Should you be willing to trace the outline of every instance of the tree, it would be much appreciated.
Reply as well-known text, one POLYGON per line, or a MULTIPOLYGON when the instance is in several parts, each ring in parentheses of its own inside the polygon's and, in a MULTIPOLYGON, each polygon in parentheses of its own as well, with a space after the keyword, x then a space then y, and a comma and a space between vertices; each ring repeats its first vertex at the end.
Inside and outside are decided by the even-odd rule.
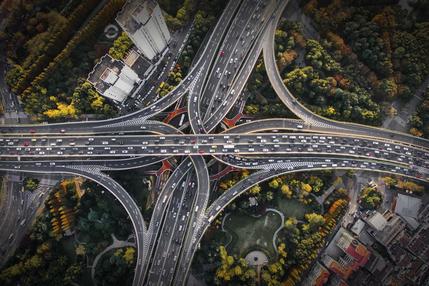
POLYGON ((361 204, 361 206, 365 209, 375 209, 381 204, 382 200, 382 196, 375 186, 367 186, 362 189, 360 196, 361 204))
POLYGON ((227 251, 223 245, 218 247, 220 261, 220 265, 216 272, 216 279, 221 282, 228 282, 233 280, 237 278, 241 281, 253 281, 250 279, 255 279, 256 273, 249 268, 246 261, 242 258, 235 260, 233 256, 228 255, 227 251))
POLYGON ((254 185, 254 186, 250 188, 249 193, 253 195, 256 195, 260 193, 261 191, 261 186, 260 188, 259 184, 258 184, 254 185))
POLYGON ((135 250, 133 247, 127 247, 126 249, 123 257, 126 263, 130 265, 133 264, 134 260, 135 250))
POLYGON ((63 281, 64 283, 64 285, 71 285, 76 284, 76 281, 80 276, 82 272, 82 265, 78 264, 74 264, 67 268, 67 269, 65 273, 63 281))
POLYGON ((305 214, 305 218, 308 222, 308 226, 310 230, 315 230, 317 229, 325 223, 325 220, 323 216, 319 214, 313 213, 308 213, 310 214, 305 214))
POLYGON ((286 247, 285 243, 280 243, 277 248, 278 252, 281 257, 286 258, 287 256, 286 247))
POLYGON ((397 182, 394 178, 390 177, 384 177, 382 178, 383 182, 387 185, 385 186, 391 187, 397 183, 397 182))
POLYGON ((245 105, 244 112, 245 113, 251 115, 257 114, 259 111, 259 106, 255 104, 247 104, 249 105, 245 105))
POLYGON ((417 137, 421 137, 423 136, 423 132, 414 127, 409 130, 410 134, 417 137))
POLYGON ((281 53, 280 54, 277 64, 278 62, 279 70, 281 71, 287 66, 291 63, 296 59, 298 55, 297 54, 294 50, 288 50, 281 53))
POLYGON ((412 114, 414 115, 410 116, 409 121, 410 125, 416 128, 421 128, 423 126, 423 122, 421 118, 416 114, 412 114))
POLYGON ((279 183, 277 179, 277 178, 273 179, 269 182, 269 187, 275 189, 277 189, 279 187, 279 183))
POLYGON ((301 190, 307 193, 310 193, 312 190, 312 188, 310 184, 308 184, 301 182, 301 190))
POLYGON ((114 41, 113 45, 109 50, 109 55, 113 57, 112 58, 120 60, 124 58, 126 54, 130 49, 132 47, 133 43, 126 33, 122 32, 120 36, 114 41))
POLYGON ((63 48, 72 34, 81 24, 98 3, 98 0, 88 0, 78 5, 69 16, 66 21, 56 21, 55 31, 51 35, 50 39, 46 41, 46 45, 40 55, 33 59, 33 55, 24 61, 30 63, 26 68, 26 72, 23 73, 16 85, 15 91, 19 93, 26 89, 31 81, 36 77, 63 48))
POLYGON ((397 183, 397 187, 401 189, 409 191, 415 193, 421 193, 424 189, 425 188, 411 181, 405 181, 399 180, 397 183))
POLYGON ((24 181, 24 190, 29 191, 33 191, 37 188, 39 184, 39 180, 31 178, 25 178, 24 181))
POLYGON ((289 198, 292 198, 293 192, 292 192, 287 184, 283 184, 281 187, 282 194, 284 194, 287 198, 291 199, 289 198))
POLYGON ((398 93, 398 88, 394 80, 390 79, 384 79, 382 80, 381 80, 378 87, 379 91, 379 93, 382 97, 383 99, 390 100, 394 99, 398 93))
POLYGON ((75 251, 76 255, 80 256, 84 256, 86 254, 86 250, 85 245, 81 244, 80 244, 76 246, 75 251))
MULTIPOLYGON (((312 191, 317 193, 318 192, 320 191, 323 186, 324 185, 323 180, 316 176, 310 176, 309 181, 308 179, 308 184, 312 185, 311 186, 312 191)), ((339 176, 338 178, 340 178, 339 176)))

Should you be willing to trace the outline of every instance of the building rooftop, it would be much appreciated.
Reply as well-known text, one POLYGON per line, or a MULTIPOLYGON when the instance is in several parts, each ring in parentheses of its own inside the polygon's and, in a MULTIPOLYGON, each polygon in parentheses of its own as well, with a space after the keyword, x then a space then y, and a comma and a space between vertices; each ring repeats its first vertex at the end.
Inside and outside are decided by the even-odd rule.
POLYGON ((358 219, 354 224, 351 229, 351 230, 354 234, 359 235, 365 226, 364 220, 363 222, 361 219, 358 219))
POLYGON ((330 272, 322 265, 318 262, 317 261, 305 280, 303 285, 308 285, 319 286, 326 285, 324 284, 328 281, 330 274, 330 272))
POLYGON ((95 66, 88 76, 87 80, 92 83, 97 91, 102 94, 116 81, 119 73, 123 69, 124 63, 120 61, 113 59, 110 55, 106 54, 107 55, 103 56, 95 66))
POLYGON ((131 68, 121 61, 113 59, 110 55, 106 54, 99 61, 88 76, 87 80, 92 84, 99 93, 106 97, 118 102, 123 102, 136 86, 136 85, 140 80, 137 74, 131 68))
POLYGON ((372 229, 366 230, 372 235, 381 243, 386 246, 387 246, 399 235, 404 232, 407 225, 403 218, 396 214, 386 209, 382 216, 378 211, 373 213, 365 220, 372 229))
POLYGON ((135 47, 129 51, 124 59, 124 63, 137 73, 137 76, 138 74, 140 78, 143 78, 146 73, 146 71, 152 67, 152 64, 138 53, 135 47))
POLYGON ((153 11, 157 5, 156 1, 150 0, 141 1, 135 0, 128 0, 126 4, 124 5, 122 9, 117 15, 116 20, 125 31, 133 35, 139 28, 147 23, 151 17, 153 11))
POLYGON ((371 254, 365 246, 352 236, 353 235, 344 228, 340 228, 326 249, 326 254, 322 260, 325 265, 333 272, 339 275, 341 278, 346 279, 355 271, 366 264, 371 254))
POLYGON ((368 222, 374 229, 378 231, 382 231, 386 225, 387 224, 387 220, 386 219, 383 215, 378 212, 375 212, 368 220, 368 222))
POLYGON ((410 217, 416 219, 417 219, 421 205, 422 204, 421 199, 414 197, 406 195, 400 194, 398 194, 395 208, 395 212, 405 218, 406 217, 410 217))
POLYGON ((424 225, 424 227, 420 228, 415 234, 412 238, 408 245, 408 249, 415 255, 420 257, 420 258, 428 263, 429 261, 429 248, 428 244, 429 238, 429 225, 424 225))

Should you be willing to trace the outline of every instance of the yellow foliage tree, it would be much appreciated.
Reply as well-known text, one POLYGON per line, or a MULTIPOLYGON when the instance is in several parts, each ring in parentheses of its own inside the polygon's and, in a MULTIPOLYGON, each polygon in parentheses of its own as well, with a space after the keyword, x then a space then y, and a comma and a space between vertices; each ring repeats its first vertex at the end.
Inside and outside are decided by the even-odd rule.
POLYGON ((103 108, 104 104, 104 98, 97 93, 91 103, 91 108, 95 110, 101 110, 103 108))
POLYGON ((130 265, 133 263, 134 259, 135 249, 132 247, 127 247, 126 249, 123 257, 127 264, 130 265))
POLYGON ((85 246, 83 244, 79 244, 76 248, 75 250, 76 254, 76 255, 80 255, 81 256, 85 255, 86 251, 85 246))
POLYGON ((278 59, 279 70, 282 70, 297 58, 297 53, 293 50, 287 50, 280 54, 279 61, 278 59))
POLYGON ((256 185, 249 189, 250 194, 255 195, 260 193, 261 191, 261 187, 258 185, 256 185))
POLYGON ((305 193, 310 193, 312 190, 312 188, 310 184, 308 184, 301 182, 301 190, 307 192, 305 193))
POLYGON ((331 116, 335 115, 336 113, 336 111, 334 107, 330 106, 326 109, 326 115, 331 116))
POLYGON ((288 198, 290 198, 288 199, 292 198, 293 193, 292 192, 287 184, 283 184, 281 187, 281 190, 284 195, 288 198))
POLYGON ((75 118, 77 117, 76 110, 73 104, 69 104, 69 105, 62 103, 57 103, 57 109, 50 109, 44 112, 44 115, 51 119, 70 118, 75 118))
POLYGON ((278 252, 281 257, 286 258, 287 256, 286 247, 285 243, 280 243, 278 247, 277 248, 278 252))
POLYGON ((421 137, 423 136, 423 132, 419 130, 418 129, 413 127, 413 129, 412 127, 409 131, 411 135, 412 134, 414 136, 421 137))

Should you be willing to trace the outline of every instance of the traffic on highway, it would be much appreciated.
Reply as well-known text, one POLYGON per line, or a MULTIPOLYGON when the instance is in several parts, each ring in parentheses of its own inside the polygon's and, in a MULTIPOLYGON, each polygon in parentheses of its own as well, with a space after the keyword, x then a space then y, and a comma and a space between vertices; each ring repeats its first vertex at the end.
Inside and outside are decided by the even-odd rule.
POLYGON ((275 62, 274 47, 275 29, 288 1, 276 0, 230 0, 197 59, 187 75, 171 92, 139 111, 108 120, 30 125, 0 125, 0 171, 41 174, 52 173, 82 176, 99 183, 115 196, 126 210, 133 225, 137 251, 137 259, 133 285, 185 285, 193 256, 204 233, 220 212, 237 197, 256 184, 285 173, 330 169, 352 169, 395 174, 429 182, 429 141, 406 134, 355 124, 332 121, 314 114, 299 103, 284 85, 275 62), (241 96, 261 51, 271 85, 282 101, 299 119, 272 119, 253 121, 216 133, 221 122, 241 96), (145 222, 137 204, 124 188, 102 171, 109 170, 127 170, 151 165, 174 157, 180 162, 158 194, 150 222, 145 222), (226 191, 209 206, 210 182, 207 160, 214 160, 228 166, 256 171, 226 191), (173 126, 150 118, 171 107, 182 98, 193 134, 186 134, 173 126))

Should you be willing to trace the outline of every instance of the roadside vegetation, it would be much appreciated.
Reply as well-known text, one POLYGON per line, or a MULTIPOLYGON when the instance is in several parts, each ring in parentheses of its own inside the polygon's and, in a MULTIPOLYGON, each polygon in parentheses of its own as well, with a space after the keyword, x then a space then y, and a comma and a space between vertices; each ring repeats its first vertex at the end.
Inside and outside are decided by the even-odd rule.
POLYGON ((7 18, 5 31, 1 36, 7 45, 6 54, 8 63, 10 68, 6 75, 6 81, 13 91, 19 95, 26 112, 33 115, 38 121, 56 121, 77 119, 83 114, 95 114, 101 117, 114 115, 115 111, 114 107, 96 92, 89 83, 85 83, 85 79, 97 59, 112 45, 101 35, 105 26, 114 19, 114 15, 122 6, 125 0, 110 0, 96 10, 101 1, 97 0, 81 1, 73 1, 72 5, 63 6, 70 1, 55 1, 48 3, 40 1, 17 1, 12 4, 12 11, 7 18))
POLYGON ((247 99, 246 104, 243 111, 245 115, 255 116, 259 118, 280 117, 294 118, 296 116, 286 108, 277 95, 271 86, 270 82, 266 73, 265 67, 262 55, 261 54, 249 78, 247 85, 247 91, 249 95, 247 99))
POLYGON ((382 177, 383 181, 386 185, 389 188, 393 190, 401 192, 405 192, 420 196, 424 195, 425 187, 414 181, 400 177, 382 177))
MULTIPOLYGON (((109 194, 98 185, 77 179, 68 179, 61 182, 51 193, 45 204, 45 210, 37 219, 28 235, 24 238, 19 248, 0 273, 0 284, 5 286, 12 285, 91 285, 90 269, 87 265, 91 266, 95 256, 112 243, 112 235, 121 240, 127 240, 132 232, 132 227, 122 206, 109 194)), ((96 269, 96 278, 100 285, 130 285, 130 281, 135 262, 135 251, 133 247, 124 247, 105 254, 100 261, 96 269)))
POLYGON ((423 102, 417 107, 417 111, 411 116, 409 120, 410 126, 411 127, 409 131, 412 135, 427 138, 429 139, 429 88, 426 88, 426 89, 422 96, 423 98, 423 102))
POLYGON ((23 180, 24 185, 24 190, 27 191, 33 191, 37 188, 39 184, 39 180, 34 178, 31 178, 28 177, 23 180))

